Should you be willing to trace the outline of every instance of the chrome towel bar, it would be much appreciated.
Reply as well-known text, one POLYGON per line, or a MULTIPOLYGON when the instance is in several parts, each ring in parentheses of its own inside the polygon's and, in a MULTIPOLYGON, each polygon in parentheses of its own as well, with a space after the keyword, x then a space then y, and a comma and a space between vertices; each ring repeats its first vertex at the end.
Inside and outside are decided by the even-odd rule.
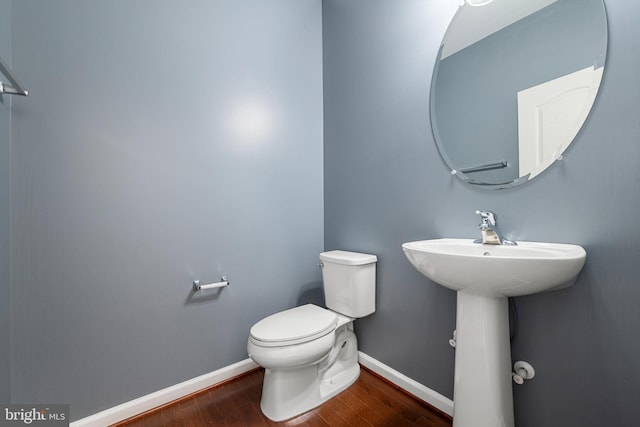
POLYGON ((0 58, 0 72, 8 79, 10 84, 4 83, 0 81, 0 94, 27 96, 28 95, 28 91, 24 89, 22 85, 14 78, 9 69, 4 62, 0 58))
POLYGON ((503 168, 508 167, 508 162, 503 160, 498 162, 490 163, 483 164, 471 167, 463 168, 459 169, 459 172, 466 173, 478 172, 488 170, 499 169, 503 168))

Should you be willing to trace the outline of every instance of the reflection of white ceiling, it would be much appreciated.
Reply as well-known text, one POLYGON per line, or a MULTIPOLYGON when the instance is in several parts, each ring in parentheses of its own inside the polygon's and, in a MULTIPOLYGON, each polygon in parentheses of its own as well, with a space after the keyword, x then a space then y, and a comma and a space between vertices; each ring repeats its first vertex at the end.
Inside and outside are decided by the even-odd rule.
POLYGON ((451 32, 451 26, 447 34, 442 53, 442 59, 455 53, 531 14, 557 1, 558 0, 493 0, 492 2, 482 6, 472 6, 464 4, 460 7, 452 23, 456 28, 451 32))

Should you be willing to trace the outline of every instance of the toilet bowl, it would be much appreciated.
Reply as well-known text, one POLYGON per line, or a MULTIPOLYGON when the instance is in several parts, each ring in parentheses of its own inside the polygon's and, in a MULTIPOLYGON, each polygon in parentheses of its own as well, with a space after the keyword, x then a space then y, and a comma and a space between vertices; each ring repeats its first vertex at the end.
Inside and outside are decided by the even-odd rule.
POLYGON ((260 407, 265 416, 274 421, 282 421, 292 418, 318 406, 356 382, 360 372, 358 361, 357 341, 353 326, 353 319, 371 314, 375 311, 375 265, 377 258, 373 255, 341 251, 332 251, 320 254, 327 309, 311 304, 300 306, 271 315, 256 323, 251 329, 247 345, 248 355, 259 365, 265 368, 265 373, 260 407))
POLYGON ((357 357, 357 342, 353 330, 352 319, 314 305, 310 304, 277 313, 259 322, 252 328, 247 347, 249 355, 256 363, 265 368, 265 372, 261 405, 262 412, 273 421, 281 421, 291 418, 316 407, 349 386, 358 378, 360 370, 357 357), (281 328, 286 323, 289 328, 281 328))

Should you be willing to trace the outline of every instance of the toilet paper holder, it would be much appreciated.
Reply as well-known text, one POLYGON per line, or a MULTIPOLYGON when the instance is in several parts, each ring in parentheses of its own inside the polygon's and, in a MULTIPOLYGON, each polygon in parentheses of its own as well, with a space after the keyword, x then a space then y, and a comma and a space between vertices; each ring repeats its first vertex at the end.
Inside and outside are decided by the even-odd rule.
POLYGON ((223 288, 229 285, 230 281, 228 280, 227 276, 222 276, 220 280, 222 281, 218 282, 201 285, 199 280, 194 280, 193 283, 193 291, 196 292, 203 290, 212 289, 223 288))

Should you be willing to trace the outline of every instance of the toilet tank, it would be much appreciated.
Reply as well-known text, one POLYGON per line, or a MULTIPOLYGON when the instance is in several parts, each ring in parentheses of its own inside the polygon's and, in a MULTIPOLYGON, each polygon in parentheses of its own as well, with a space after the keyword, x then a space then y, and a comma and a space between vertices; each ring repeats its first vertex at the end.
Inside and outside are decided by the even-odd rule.
POLYGON ((375 310, 375 290, 377 257, 373 255, 335 250, 320 254, 326 307, 331 310, 352 318, 359 318, 372 314, 375 310))

